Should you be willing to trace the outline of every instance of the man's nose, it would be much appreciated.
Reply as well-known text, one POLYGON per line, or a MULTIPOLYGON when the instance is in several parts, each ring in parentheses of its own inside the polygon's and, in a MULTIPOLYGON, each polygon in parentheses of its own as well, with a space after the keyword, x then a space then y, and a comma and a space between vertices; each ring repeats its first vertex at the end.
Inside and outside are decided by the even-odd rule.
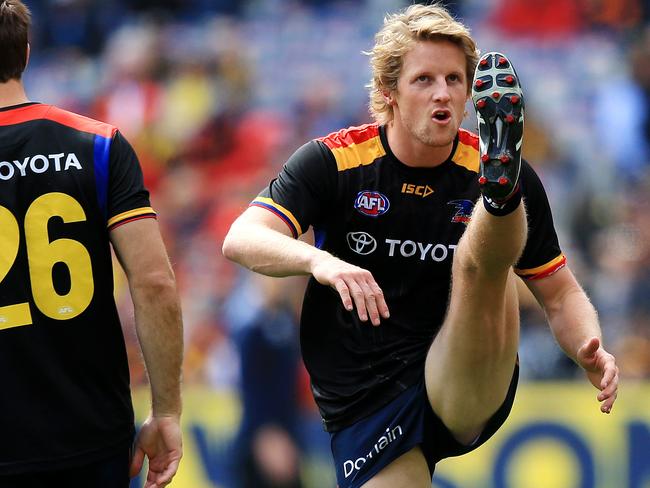
POLYGON ((448 102, 450 99, 449 88, 445 80, 441 80, 436 83, 434 87, 433 96, 433 100, 438 103, 443 102, 448 102))

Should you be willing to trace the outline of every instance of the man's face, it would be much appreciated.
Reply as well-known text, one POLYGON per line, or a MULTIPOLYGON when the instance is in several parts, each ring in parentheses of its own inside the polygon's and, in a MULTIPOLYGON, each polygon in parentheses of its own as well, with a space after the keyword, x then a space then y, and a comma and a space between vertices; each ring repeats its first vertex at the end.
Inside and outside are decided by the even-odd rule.
POLYGON ((415 142, 434 147, 443 147, 452 144, 463 119, 468 95, 468 82, 465 71, 466 61, 464 53, 460 47, 449 41, 419 41, 404 57, 402 70, 398 80, 397 89, 392 92, 393 99, 394 119, 393 124, 400 124, 411 136, 415 142))

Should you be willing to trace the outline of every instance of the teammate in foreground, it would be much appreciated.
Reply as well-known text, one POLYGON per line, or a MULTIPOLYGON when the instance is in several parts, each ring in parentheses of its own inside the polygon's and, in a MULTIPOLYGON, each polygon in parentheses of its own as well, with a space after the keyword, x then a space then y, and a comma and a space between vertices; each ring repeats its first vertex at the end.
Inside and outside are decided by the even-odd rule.
POLYGON ((545 192, 533 169, 520 159, 524 101, 517 76, 507 57, 493 52, 481 58, 467 29, 439 6, 416 5, 386 18, 370 56, 373 73, 369 102, 376 123, 345 129, 308 143, 295 152, 278 176, 234 223, 223 246, 225 256, 255 271, 273 276, 311 274, 302 312, 301 341, 304 360, 311 376, 313 393, 330 434, 339 487, 429 487, 436 461, 473 450, 487 440, 506 419, 514 399, 518 373, 517 358, 519 322, 515 274, 524 279, 546 311, 552 331, 564 351, 581 366, 597 389, 601 412, 609 413, 616 398, 618 379, 614 357, 603 349, 596 312, 569 269, 559 246, 545 192), (479 116, 479 137, 460 128, 470 92, 479 116), (311 225, 315 230, 316 248, 294 239, 311 225))
POLYGON ((129 487, 129 474, 139 473, 145 455, 150 459, 146 487, 163 487, 171 481, 182 454, 179 418, 181 413, 180 370, 182 359, 182 322, 175 281, 150 203, 136 154, 115 127, 27 99, 21 79, 29 57, 28 35, 31 14, 21 0, 0 0, 0 265, 0 369, 3 373, 0 406, 0 487, 81 487, 104 488, 129 487), (134 420, 129 387, 129 373, 123 336, 113 296, 111 243, 126 273, 134 304, 136 326, 151 384, 152 411, 140 431, 133 450, 134 420))

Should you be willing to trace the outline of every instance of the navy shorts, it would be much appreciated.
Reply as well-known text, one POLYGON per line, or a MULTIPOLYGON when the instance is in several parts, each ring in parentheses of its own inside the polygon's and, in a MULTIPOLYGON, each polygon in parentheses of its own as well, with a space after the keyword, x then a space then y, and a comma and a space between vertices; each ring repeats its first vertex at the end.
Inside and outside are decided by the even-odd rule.
POLYGON ((406 452, 419 445, 426 459, 432 476, 437 462, 444 458, 461 455, 474 450, 490 438, 505 421, 513 405, 518 379, 519 367, 516 365, 506 398, 501 406, 488 422, 484 430, 476 441, 468 446, 458 442, 431 408, 427 395, 424 379, 409 388, 375 413, 337 432, 331 433, 331 445, 339 488, 358 488, 373 477, 382 469, 406 452))

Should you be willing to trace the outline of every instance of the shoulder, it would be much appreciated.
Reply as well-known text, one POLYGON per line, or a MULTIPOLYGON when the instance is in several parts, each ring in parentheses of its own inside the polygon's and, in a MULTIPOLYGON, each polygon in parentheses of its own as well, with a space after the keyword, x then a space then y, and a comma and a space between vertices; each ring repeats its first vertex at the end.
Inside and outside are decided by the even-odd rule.
POLYGON ((530 216, 538 211, 546 213, 550 211, 550 206, 544 185, 538 174, 528 161, 522 159, 521 175, 522 191, 526 201, 530 216))
POLYGON ((44 105, 42 110, 43 112, 40 118, 52 121, 73 129, 83 132, 91 133, 106 138, 110 138, 114 137, 118 130, 115 126, 72 112, 50 105, 44 105))
POLYGON ((476 150, 480 149, 479 148, 479 138, 477 134, 465 129, 461 128, 458 130, 459 144, 463 145, 468 146, 476 150))
POLYGON ((379 137, 379 126, 376 124, 364 124, 366 125, 348 127, 331 133, 326 136, 316 139, 322 142, 331 149, 347 147, 353 145, 362 144, 368 141, 379 137))
POLYGON ((539 176, 531 164, 527 160, 522 158, 521 171, 522 178, 524 179, 524 192, 526 192, 528 186, 534 188, 543 188, 542 182, 539 176))
POLYGON ((458 130, 458 139, 457 144, 451 159, 457 165, 465 168, 473 173, 478 173, 479 169, 479 163, 480 159, 479 152, 479 139, 476 134, 462 128, 458 130))
POLYGON ((345 128, 321 138, 315 139, 330 150, 336 161, 338 170, 341 171, 373 163, 378 158, 386 155, 386 152, 381 141, 378 124, 374 123, 345 128))

